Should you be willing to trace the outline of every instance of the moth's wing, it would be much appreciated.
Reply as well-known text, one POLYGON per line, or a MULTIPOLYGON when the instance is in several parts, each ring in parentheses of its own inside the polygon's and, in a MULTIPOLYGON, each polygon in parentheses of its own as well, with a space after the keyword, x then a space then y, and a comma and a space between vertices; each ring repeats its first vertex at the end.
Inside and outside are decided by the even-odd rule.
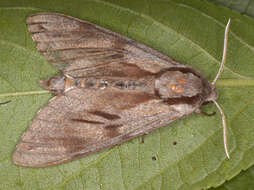
POLYGON ((142 44, 136 42, 128 38, 96 25, 73 17, 55 13, 40 13, 28 16, 27 21, 28 29, 33 39, 37 45, 37 49, 54 65, 65 73, 75 77, 94 75, 102 72, 95 70, 111 69, 112 66, 114 70, 118 64, 125 63, 134 64, 143 70, 153 72, 157 72, 164 68, 175 66, 178 63, 170 58, 142 44))
POLYGON ((142 92, 132 91, 127 92, 116 89, 108 89, 100 91, 96 90, 88 90, 84 91, 80 89, 74 89, 69 91, 64 95, 53 97, 45 107, 41 109, 33 120, 30 126, 24 134, 19 142, 13 155, 14 164, 32 167, 42 167, 61 163, 113 145, 118 144, 133 137, 144 134, 154 129, 167 124, 176 119, 182 116, 182 113, 177 111, 150 95, 142 92))

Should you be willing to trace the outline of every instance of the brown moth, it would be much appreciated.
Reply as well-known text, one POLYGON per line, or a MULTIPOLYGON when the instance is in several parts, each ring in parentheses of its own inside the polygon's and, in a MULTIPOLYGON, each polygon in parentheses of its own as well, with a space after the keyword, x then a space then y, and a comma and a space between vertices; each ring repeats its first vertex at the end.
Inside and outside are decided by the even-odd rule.
POLYGON ((140 135, 146 134, 155 129, 168 124, 177 119, 195 112, 199 112, 202 104, 215 100, 218 96, 214 84, 209 83, 197 69, 177 62, 155 50, 121 35, 86 21, 61 14, 53 13, 38 13, 27 17, 28 29, 39 51, 44 55, 46 59, 59 69, 61 73, 40 82, 41 86, 56 95, 37 114, 17 145, 13 155, 14 164, 32 167, 43 167, 62 163, 93 152, 104 149, 140 135))

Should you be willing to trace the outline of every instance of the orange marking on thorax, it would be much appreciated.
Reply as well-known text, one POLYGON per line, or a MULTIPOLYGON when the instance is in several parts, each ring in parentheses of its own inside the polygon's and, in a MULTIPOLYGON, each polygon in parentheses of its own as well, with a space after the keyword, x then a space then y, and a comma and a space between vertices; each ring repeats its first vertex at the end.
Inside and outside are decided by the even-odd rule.
POLYGON ((186 83, 186 80, 183 78, 177 78, 177 82, 182 83, 182 84, 186 83))
POLYGON ((168 86, 172 89, 171 90, 175 91, 176 87, 176 84, 171 84, 168 86))
POLYGON ((177 86, 175 90, 175 92, 179 93, 183 92, 184 88, 181 86, 177 86))
POLYGON ((184 88, 182 86, 178 86, 175 84, 170 84, 169 86, 171 90, 177 93, 179 93, 183 92, 184 88))

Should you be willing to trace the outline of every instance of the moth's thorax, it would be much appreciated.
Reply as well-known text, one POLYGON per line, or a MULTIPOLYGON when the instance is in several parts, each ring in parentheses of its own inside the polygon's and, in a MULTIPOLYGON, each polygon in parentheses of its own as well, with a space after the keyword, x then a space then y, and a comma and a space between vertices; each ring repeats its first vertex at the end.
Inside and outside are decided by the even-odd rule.
POLYGON ((202 93, 203 88, 202 83, 202 82, 199 77, 190 72, 186 73, 184 73, 180 71, 166 71, 166 72, 160 75, 155 81, 155 88, 162 99, 163 98, 173 98, 188 97, 192 97, 197 95, 198 94, 202 93))

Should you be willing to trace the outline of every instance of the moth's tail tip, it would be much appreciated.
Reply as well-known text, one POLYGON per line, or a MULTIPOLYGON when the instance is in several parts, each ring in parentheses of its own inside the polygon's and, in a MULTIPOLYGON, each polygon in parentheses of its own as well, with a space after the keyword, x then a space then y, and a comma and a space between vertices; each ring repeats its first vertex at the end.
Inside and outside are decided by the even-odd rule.
POLYGON ((19 161, 20 159, 18 158, 20 158, 19 154, 17 150, 15 150, 12 155, 12 160, 15 165, 21 165, 19 161))

